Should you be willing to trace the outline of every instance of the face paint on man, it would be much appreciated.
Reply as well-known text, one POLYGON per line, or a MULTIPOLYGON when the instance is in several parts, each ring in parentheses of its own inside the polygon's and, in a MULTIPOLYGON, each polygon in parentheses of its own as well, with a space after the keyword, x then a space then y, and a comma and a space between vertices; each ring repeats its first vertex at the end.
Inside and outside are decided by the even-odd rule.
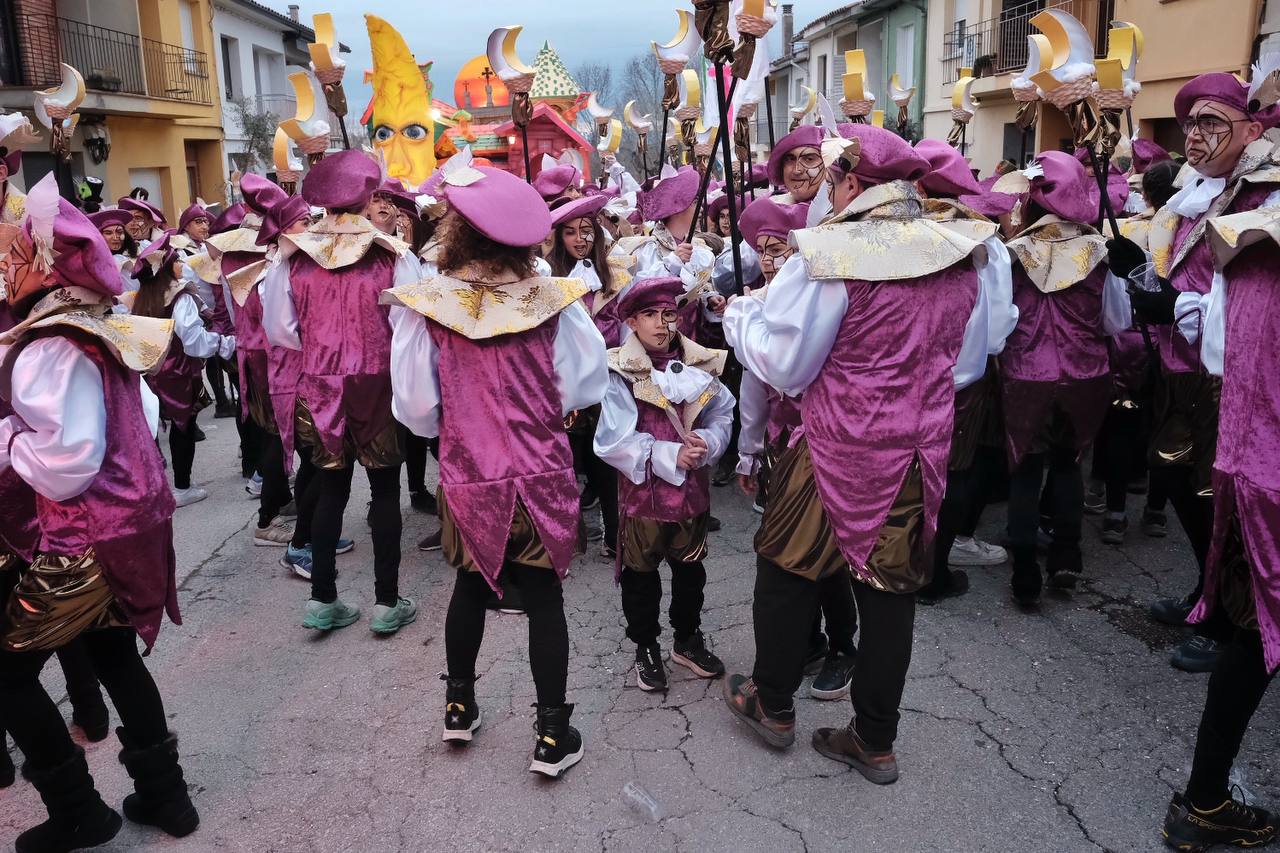
POLYGON ((669 349, 676 333, 677 313, 675 309, 654 307, 644 309, 627 318, 626 322, 648 352, 663 353, 669 349))
POLYGON ((153 223, 149 216, 139 211, 133 211, 131 215, 131 220, 126 227, 129 233, 136 241, 148 240, 152 230, 153 223))
POLYGON ((1185 153, 1188 162, 1197 172, 1208 177, 1228 177, 1235 168, 1245 147, 1262 136, 1263 126, 1235 108, 1207 99, 1201 99, 1195 102, 1183 127, 1186 137, 1185 153))
POLYGON ((782 167, 783 181, 785 188, 797 203, 810 202, 817 193, 822 183, 824 170, 821 152, 818 148, 811 146, 799 146, 784 155, 782 167))

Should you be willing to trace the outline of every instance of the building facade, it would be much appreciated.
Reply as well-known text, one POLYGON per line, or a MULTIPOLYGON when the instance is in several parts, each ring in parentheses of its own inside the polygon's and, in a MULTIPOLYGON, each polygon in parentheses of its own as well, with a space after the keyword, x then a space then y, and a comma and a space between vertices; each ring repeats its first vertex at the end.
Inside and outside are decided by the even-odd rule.
MULTIPOLYGON (((77 68, 85 79, 86 92, 72 144, 72 172, 77 182, 90 175, 104 181, 103 198, 108 205, 135 187, 143 187, 172 220, 195 198, 220 199, 223 191, 222 110, 212 57, 211 0, 0 0, 0 110, 32 112, 34 90, 58 84, 61 62, 77 68)), ((15 180, 20 187, 28 187, 53 168, 50 153, 33 149, 24 154, 23 170, 15 180)))
MULTIPOLYGON (((1010 81, 1025 69, 1028 57, 1027 36, 1037 31, 1029 20, 1046 8, 1065 10, 1082 22, 1093 41, 1096 56, 1106 56, 1110 21, 1127 21, 1141 28, 1145 37, 1145 52, 1139 63, 1138 80, 1144 85, 1132 111, 1135 133, 1180 152, 1184 139, 1173 118, 1173 96, 1186 81, 1203 72, 1224 71, 1247 75, 1262 21, 1263 0, 1020 0, 929 0, 925 52, 925 85, 917 96, 923 98, 925 136, 945 139, 952 123, 950 115, 953 85, 962 67, 972 68, 976 79, 970 91, 977 108, 967 130, 966 154, 981 175, 988 175, 1003 158, 1018 162, 1046 149, 1071 150, 1071 131, 1061 113, 1045 103, 1034 133, 1023 134, 1013 121, 1018 108, 1011 95, 1010 81)), ((1274 13, 1275 29, 1280 29, 1280 8, 1274 13)))

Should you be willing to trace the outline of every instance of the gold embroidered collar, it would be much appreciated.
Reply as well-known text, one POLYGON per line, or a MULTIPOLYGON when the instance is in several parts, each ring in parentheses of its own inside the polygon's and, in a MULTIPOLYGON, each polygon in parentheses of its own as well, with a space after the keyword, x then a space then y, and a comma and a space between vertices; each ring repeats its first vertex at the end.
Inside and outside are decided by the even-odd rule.
POLYGON ((579 279, 539 277, 507 282, 481 282, 441 275, 384 291, 379 299, 382 304, 403 305, 472 340, 480 340, 527 331, 542 324, 588 292, 586 285, 579 279))
POLYGON ((232 252, 245 252, 259 254, 266 254, 268 247, 257 245, 256 241, 259 234, 262 221, 257 213, 248 213, 239 227, 210 237, 205 243, 206 251, 216 259, 223 253, 232 252))
POLYGON ((1065 290, 1088 276, 1107 256, 1105 240, 1092 226, 1067 221, 1053 215, 1046 215, 1006 244, 1039 291, 1047 294, 1065 290))
POLYGON ((1272 206, 1215 218, 1209 222, 1210 245, 1214 254, 1216 268, 1221 271, 1239 252, 1253 244, 1269 240, 1280 244, 1280 206, 1272 206))
MULTIPOLYGON (((631 386, 635 399, 664 410, 672 409, 674 404, 664 396, 651 377, 653 366, 652 360, 637 336, 632 334, 621 347, 608 350, 608 365, 610 370, 623 377, 631 386)), ((705 348, 680 334, 678 340, 681 351, 679 360, 686 365, 700 369, 717 378, 697 399, 681 405, 680 417, 685 431, 691 430, 699 414, 718 392, 720 385, 718 378, 722 374, 728 351, 705 348)))
POLYGON ((327 215, 302 233, 282 235, 279 242, 280 251, 286 259, 296 251, 302 251, 323 268, 333 270, 353 265, 366 255, 373 245, 379 245, 398 256, 410 251, 409 245, 378 230, 363 216, 347 213, 327 215))

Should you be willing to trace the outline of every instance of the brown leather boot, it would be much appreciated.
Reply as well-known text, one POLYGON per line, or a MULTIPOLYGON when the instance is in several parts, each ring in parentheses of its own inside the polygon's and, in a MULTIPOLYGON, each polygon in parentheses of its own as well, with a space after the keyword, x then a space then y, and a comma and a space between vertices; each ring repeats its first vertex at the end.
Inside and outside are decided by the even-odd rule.
POLYGON ((895 755, 892 750, 882 751, 871 751, 854 731, 851 724, 842 729, 818 728, 812 736, 812 744, 816 751, 829 758, 848 764, 873 783, 883 785, 892 784, 900 777, 895 755))
POLYGON ((747 675, 735 674, 725 680, 724 695, 726 704, 730 711, 749 726, 769 745, 776 748, 790 747, 795 741, 795 720, 794 709, 778 714, 772 714, 765 709, 759 697, 756 685, 747 675))

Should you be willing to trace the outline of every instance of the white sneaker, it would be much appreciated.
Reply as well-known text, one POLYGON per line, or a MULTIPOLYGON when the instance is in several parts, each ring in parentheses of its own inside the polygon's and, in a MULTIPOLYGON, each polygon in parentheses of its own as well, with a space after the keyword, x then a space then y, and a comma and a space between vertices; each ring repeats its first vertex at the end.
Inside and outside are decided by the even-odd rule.
POLYGON ((247 494, 252 498, 260 498, 262 493, 262 479, 255 473, 246 483, 244 487, 247 494))
POLYGON ((177 507, 182 507, 202 501, 208 498, 208 492, 202 488, 193 486, 186 489, 172 489, 173 494, 177 507))
POLYGON ((752 507, 752 511, 757 514, 763 514, 765 510, 764 506, 758 501, 753 501, 752 507))
POLYGON ((949 553, 948 563, 953 566, 992 566, 1005 563, 1008 558, 1006 550, 1001 547, 975 538, 965 537, 957 537, 949 553))

